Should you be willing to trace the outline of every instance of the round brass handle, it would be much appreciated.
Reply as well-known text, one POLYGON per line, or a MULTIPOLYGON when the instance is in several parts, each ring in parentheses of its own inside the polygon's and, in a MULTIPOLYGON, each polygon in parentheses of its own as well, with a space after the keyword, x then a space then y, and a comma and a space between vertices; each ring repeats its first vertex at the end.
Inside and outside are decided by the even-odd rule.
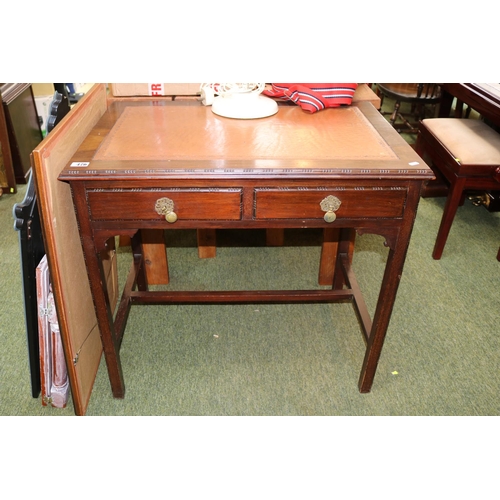
POLYGON ((337 216, 335 212, 337 211, 341 204, 341 201, 336 196, 330 195, 323 199, 320 204, 321 209, 326 212, 323 218, 324 218, 325 222, 330 223, 334 222, 336 220, 337 216))
POLYGON ((176 213, 172 211, 172 212, 167 213, 165 216, 167 222, 172 223, 176 222, 177 218, 178 218, 176 213))
POLYGON ((172 200, 166 197, 157 200, 155 206, 155 211, 160 215, 164 215, 167 222, 172 223, 176 222, 178 217, 174 210, 174 204, 172 200))
POLYGON ((330 223, 335 221, 336 220, 336 216, 335 212, 331 211, 327 211, 324 216, 324 218, 325 222, 330 223))

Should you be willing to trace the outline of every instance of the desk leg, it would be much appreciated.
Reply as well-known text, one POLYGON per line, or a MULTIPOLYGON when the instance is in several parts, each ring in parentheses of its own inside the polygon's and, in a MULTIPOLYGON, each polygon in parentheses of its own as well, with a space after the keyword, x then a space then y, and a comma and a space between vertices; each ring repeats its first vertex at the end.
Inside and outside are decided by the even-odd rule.
POLYGON ((143 291, 148 291, 149 278, 146 267, 145 256, 144 258, 145 252, 144 235, 143 231, 137 231, 131 239, 131 244, 134 262, 135 270, 136 282, 138 290, 143 291))
MULTIPOLYGON (((142 250, 143 254, 147 280, 150 285, 164 285, 169 284, 169 275, 167 253, 163 230, 152 229, 142 229, 142 250)), ((121 247, 131 246, 131 237, 122 235, 119 239, 119 243, 121 247)))
POLYGON ((370 333, 368 337, 366 350, 358 385, 361 393, 366 393, 370 392, 390 320, 403 270, 405 260, 416 213, 421 185, 421 183, 413 183, 408 192, 407 203, 403 223, 398 231, 389 236, 387 242, 390 249, 370 333))
POLYGON ((367 346, 358 386, 361 393, 366 393, 370 392, 382 349, 394 304, 403 266, 404 256, 401 258, 401 251, 396 251, 390 250, 379 297, 373 321, 373 325, 369 336, 367 340, 367 346))
POLYGON ((199 258, 216 258, 216 229, 197 229, 197 236, 198 254, 199 258))
POLYGON ((462 177, 458 177, 452 181, 449 189, 449 193, 447 197, 440 225, 436 239, 432 255, 433 259, 439 260, 442 256, 449 233, 458 208, 461 204, 466 182, 466 178, 462 177))
POLYGON ((96 316, 99 329, 109 377, 114 398, 124 398, 125 388, 119 352, 120 342, 115 329, 106 283, 106 278, 100 256, 101 249, 97 248, 92 237, 93 232, 89 218, 84 187, 72 185, 76 214, 80 230, 83 251, 86 264, 90 288, 93 299, 96 316))
POLYGON ((147 278, 148 283, 152 285, 161 285, 169 283, 169 276, 167 256, 163 230, 151 229, 143 229, 142 231, 143 252, 147 278))
POLYGON ((341 269, 340 254, 344 253, 348 255, 350 264, 352 261, 356 233, 354 229, 325 228, 323 232, 323 240, 321 250, 319 276, 318 281, 319 285, 333 285, 333 289, 341 289, 344 284, 344 278, 341 269))
POLYGON ((105 357, 108 373, 114 398, 123 398, 125 391, 124 382, 119 352, 120 341, 116 333, 108 295, 105 283, 106 282, 99 255, 96 249, 84 249, 88 272, 91 291, 94 301, 95 310, 105 357))
POLYGON ((348 254, 349 264, 353 264, 352 263, 356 233, 355 229, 349 228, 342 228, 339 232, 339 240, 336 258, 335 272, 333 278, 333 289, 342 289, 345 283, 344 275, 342 271, 341 254, 348 254))
POLYGON ((340 229, 336 228, 328 228, 323 230, 323 240, 321 248, 320 264, 318 282, 319 285, 332 285, 333 281, 338 250, 340 229))
POLYGON ((273 228, 271 229, 267 229, 266 232, 266 245, 269 246, 283 246, 284 244, 284 229, 280 228, 273 228))
POLYGON ((442 93, 440 102, 439 106, 438 117, 443 117, 448 118, 450 115, 451 110, 454 97, 448 92, 443 90, 442 89, 442 93))

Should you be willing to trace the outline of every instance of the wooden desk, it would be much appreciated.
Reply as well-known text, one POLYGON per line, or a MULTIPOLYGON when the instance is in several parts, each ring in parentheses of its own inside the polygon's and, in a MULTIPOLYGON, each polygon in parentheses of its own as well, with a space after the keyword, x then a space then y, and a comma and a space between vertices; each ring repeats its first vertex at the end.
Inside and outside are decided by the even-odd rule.
POLYGON ((366 342, 366 352, 359 381, 360 392, 370 392, 396 296, 423 182, 433 177, 432 172, 371 104, 363 102, 351 107, 324 110, 311 116, 297 107, 283 106, 275 116, 259 120, 235 120, 219 117, 196 101, 120 101, 112 102, 60 174, 58 179, 70 184, 113 395, 118 398, 124 397, 125 389, 119 350, 131 304, 338 302, 352 301, 366 342), (331 289, 268 291, 189 292, 169 291, 149 291, 141 246, 141 229, 300 228, 324 228, 325 237, 320 267, 332 270, 331 289), (375 233, 385 237, 389 252, 377 307, 372 322, 351 267, 353 231, 360 233, 375 233), (106 248, 106 240, 115 235, 131 236, 134 260, 114 322, 103 274, 100 252, 106 248))
POLYGON ((439 117, 449 117, 453 100, 456 97, 458 101, 465 103, 495 125, 500 128, 500 84, 492 83, 446 83, 441 85, 442 89, 442 98, 439 111, 439 117))
MULTIPOLYGON (((1 103, 5 117, 10 148, 2 144, 6 154, 10 154, 10 162, 14 172, 16 184, 27 184, 31 168, 30 155, 43 138, 38 119, 34 97, 30 83, 4 83, 0 85, 1 103)), ((16 186, 10 185, 9 193, 17 190, 16 186)), ((0 137, 3 143, 2 133, 0 131, 0 137)))

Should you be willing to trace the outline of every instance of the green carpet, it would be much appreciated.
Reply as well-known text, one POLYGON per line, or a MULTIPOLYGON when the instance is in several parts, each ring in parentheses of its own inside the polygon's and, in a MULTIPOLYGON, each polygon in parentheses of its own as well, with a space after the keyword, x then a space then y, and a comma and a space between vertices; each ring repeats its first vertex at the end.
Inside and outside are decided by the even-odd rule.
MULTIPOLYGON (((498 321, 500 263, 495 259, 500 243, 500 215, 472 205, 468 200, 457 214, 441 261, 433 261, 431 254, 444 203, 442 198, 421 200, 420 206, 392 319, 371 394, 359 394, 357 384, 365 346, 351 304, 289 305, 133 306, 122 346, 122 360, 127 392, 124 400, 112 399, 104 359, 100 365, 87 415, 498 415, 500 411, 498 388, 500 383, 498 321)), ((172 287, 205 289, 244 288, 300 288, 317 286, 319 251, 317 231, 287 231, 285 247, 265 248, 263 232, 220 233, 216 259, 198 259, 193 231, 169 232, 169 259, 172 287)), ((25 186, 20 186, 18 194, 0 197, 2 292, 0 311, 0 415, 73 415, 72 403, 65 409, 42 407, 40 398, 31 398, 23 309, 17 232, 13 229, 12 206, 24 198, 25 186)), ((371 312, 374 307, 387 252, 381 237, 374 235, 358 236, 354 267, 371 312)), ((118 255, 121 275, 129 268, 128 248, 119 248, 118 255)))
MULTIPOLYGON (((357 384, 364 353, 362 335, 351 304, 275 305, 133 306, 121 350, 126 389, 125 400, 112 398, 104 358, 100 364, 87 415, 338 415, 350 416, 405 415, 500 415, 499 325, 500 263, 495 259, 500 243, 500 213, 492 213, 467 201, 458 211, 441 261, 432 260, 431 255, 444 205, 444 197, 421 200, 398 295, 373 387, 370 394, 359 394, 357 384)), ((321 233, 315 230, 286 230, 284 248, 266 247, 264 231, 219 231, 216 259, 198 259, 195 231, 172 231, 167 234, 171 287, 176 289, 315 288, 317 283, 321 233)), ((25 186, 20 185, 18 194, 0 196, 0 251, 2 294, 0 305, 0 415, 74 415, 71 402, 65 410, 41 406, 41 400, 31 397, 20 271, 18 234, 13 228, 12 206, 24 198, 25 186)), ((382 237, 375 235, 358 236, 353 266, 370 311, 374 310, 387 254, 382 237)), ((118 248, 120 280, 129 269, 129 248, 118 248)), ((415 136, 403 135, 408 142, 414 142, 415 136)))

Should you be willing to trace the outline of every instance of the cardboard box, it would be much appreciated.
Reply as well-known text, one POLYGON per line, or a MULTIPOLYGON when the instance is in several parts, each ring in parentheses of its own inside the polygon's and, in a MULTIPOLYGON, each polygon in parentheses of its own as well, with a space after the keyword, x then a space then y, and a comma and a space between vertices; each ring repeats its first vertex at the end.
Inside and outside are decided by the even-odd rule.
POLYGON ((201 83, 125 83, 109 83, 109 89, 113 97, 140 96, 191 96, 199 93, 201 83))
POLYGON ((362 83, 364 84, 359 84, 354 94, 353 103, 362 101, 366 101, 370 102, 374 105, 376 109, 380 109, 381 105, 381 100, 379 96, 374 92, 368 84, 362 83))
POLYGON ((32 83, 32 87, 33 93, 35 97, 40 96, 44 96, 49 95, 53 96, 55 91, 54 84, 52 83, 32 83))

